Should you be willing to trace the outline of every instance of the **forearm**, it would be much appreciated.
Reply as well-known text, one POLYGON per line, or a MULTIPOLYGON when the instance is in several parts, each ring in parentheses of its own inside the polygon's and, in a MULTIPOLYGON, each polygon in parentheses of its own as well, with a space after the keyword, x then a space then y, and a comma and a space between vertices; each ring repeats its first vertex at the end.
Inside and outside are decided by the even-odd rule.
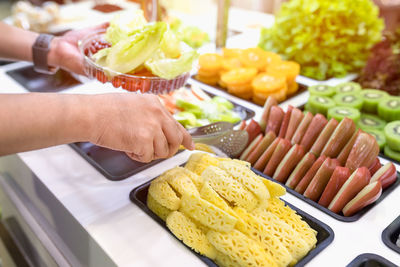
POLYGON ((91 132, 90 128, 92 111, 88 105, 91 103, 90 96, 81 95, 47 94, 42 93, 38 94, 33 93, 31 94, 0 94, 0 155, 4 155, 62 144, 83 141, 89 141, 91 132))

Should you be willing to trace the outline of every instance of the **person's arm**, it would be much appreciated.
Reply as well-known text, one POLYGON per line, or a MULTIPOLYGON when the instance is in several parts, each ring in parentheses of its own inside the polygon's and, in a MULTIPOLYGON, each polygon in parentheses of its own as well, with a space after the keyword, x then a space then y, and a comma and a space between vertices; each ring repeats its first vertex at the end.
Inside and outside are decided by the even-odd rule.
POLYGON ((132 159, 145 162, 155 159, 168 157, 174 155, 181 144, 190 149, 194 148, 189 134, 164 108, 156 96, 150 95, 124 94, 86 95, 53 94, 39 93, 31 93, 29 94, 0 94, 0 155, 3 155, 74 142, 88 141, 98 145, 112 149, 126 152, 132 159))

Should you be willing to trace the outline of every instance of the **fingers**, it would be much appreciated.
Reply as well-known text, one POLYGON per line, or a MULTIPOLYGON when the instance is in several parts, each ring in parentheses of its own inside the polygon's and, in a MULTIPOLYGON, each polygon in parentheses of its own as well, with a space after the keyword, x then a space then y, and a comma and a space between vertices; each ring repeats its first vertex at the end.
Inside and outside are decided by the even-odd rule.
POLYGON ((175 120, 176 123, 179 129, 182 133, 183 137, 182 143, 181 144, 185 147, 190 150, 194 150, 195 148, 195 146, 191 136, 187 130, 178 122, 175 120))
POLYGON ((156 159, 165 158, 169 156, 169 147, 168 142, 162 130, 161 129, 155 133, 155 137, 153 141, 154 153, 154 159, 156 159))
POLYGON ((168 157, 172 156, 178 151, 179 147, 182 143, 183 139, 183 134, 179 129, 175 122, 171 117, 164 122, 162 129, 165 136, 167 140, 169 148, 169 152, 168 157))

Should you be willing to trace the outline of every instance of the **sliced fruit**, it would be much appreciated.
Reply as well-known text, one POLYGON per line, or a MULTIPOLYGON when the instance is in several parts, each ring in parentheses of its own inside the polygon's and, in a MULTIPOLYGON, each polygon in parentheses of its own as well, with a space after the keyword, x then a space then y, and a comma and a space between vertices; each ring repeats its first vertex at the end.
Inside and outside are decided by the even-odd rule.
POLYGON ((313 118, 300 143, 304 147, 305 151, 309 151, 311 147, 315 142, 318 137, 328 122, 326 118, 321 114, 316 114, 313 118))
POLYGON ((223 82, 229 86, 230 85, 240 85, 247 84, 251 83, 251 82, 256 75, 258 71, 256 68, 238 68, 229 71, 223 74, 220 78, 223 82))
POLYGON ((263 153, 259 158, 254 165, 254 168, 262 172, 269 161, 278 144, 281 139, 282 138, 276 138, 271 144, 263 153))
POLYGON ((357 137, 361 130, 357 130, 359 131, 354 132, 353 136, 351 137, 345 146, 339 154, 337 158, 339 161, 341 166, 344 166, 351 151, 353 147, 357 137))
POLYGON ((287 129, 289 124, 291 113, 294 107, 290 105, 289 105, 287 110, 285 114, 282 122, 281 125, 279 132, 279 137, 284 138, 286 134, 287 129))
POLYGON ((318 202, 318 204, 319 204, 325 207, 328 207, 332 200, 343 185, 350 176, 351 174, 350 170, 346 167, 336 166, 335 170, 330 178, 328 183, 325 188, 318 202))
POLYGON ((364 166, 367 167, 371 166, 373 162, 379 153, 379 147, 374 137, 362 131, 356 138, 354 145, 349 155, 345 166, 349 168, 351 172, 357 169, 364 166))
POLYGON ((313 164, 309 170, 308 170, 304 176, 299 182, 295 188, 295 191, 301 194, 305 193, 304 192, 307 188, 309 184, 319 169, 326 159, 326 156, 320 156, 313 164))
POLYGON ((363 130, 372 129, 381 129, 383 130, 386 125, 386 122, 378 117, 378 116, 362 113, 360 117, 360 119, 357 123, 357 126, 363 130))
POLYGON ((301 141, 311 122, 313 118, 313 116, 311 113, 307 113, 299 125, 293 136, 291 141, 293 145, 294 144, 300 144, 301 141))
POLYGON ((336 92, 335 92, 334 88, 328 85, 327 85, 319 84, 321 85, 316 85, 308 87, 308 92, 309 90, 310 95, 316 95, 329 97, 333 96, 336 92))
POLYGON ((338 121, 332 118, 331 118, 325 126, 315 142, 312 146, 310 150, 314 155, 319 156, 324 147, 330 138, 335 129, 338 125, 338 121))
POLYGON ((269 114, 266 130, 266 132, 271 131, 273 131, 277 136, 279 133, 280 127, 284 117, 284 112, 281 107, 277 106, 272 106, 270 112, 270 116, 269 114))
POLYGON ((345 206, 342 211, 345 217, 346 216, 351 216, 353 215, 362 209, 366 206, 371 204, 375 202, 381 195, 382 191, 382 187, 379 181, 378 181, 371 183, 366 186, 350 201, 345 206))
POLYGON ((327 208, 336 213, 340 212, 344 208, 348 202, 356 196, 369 182, 371 177, 369 171, 366 167, 357 168, 340 189, 331 202, 327 208))
POLYGON ((344 82, 346 83, 342 83, 334 87, 336 94, 345 93, 358 92, 362 90, 362 88, 360 85, 360 84, 353 82, 344 82))
POLYGON ((315 155, 311 153, 307 153, 301 160, 297 165, 296 167, 290 175, 288 179, 285 184, 287 186, 290 188, 294 189, 302 178, 303 178, 306 173, 311 167, 315 161, 316 159, 315 155))
POLYGON ((213 53, 207 53, 199 56, 199 67, 207 70, 211 72, 217 72, 221 69, 223 57, 221 55, 213 53))
POLYGON ((252 119, 248 124, 245 129, 245 131, 247 131, 249 137, 247 146, 248 145, 262 132, 261 129, 261 128, 258 123, 254 120, 252 119))
POLYGON ((363 111, 375 114, 377 113, 377 107, 380 101, 389 96, 389 94, 384 91, 380 90, 372 89, 365 89, 358 93, 363 97, 364 102, 363 103, 363 107, 362 109, 363 111))
POLYGON ((261 71, 262 70, 264 70, 267 64, 267 56, 265 52, 265 51, 258 47, 254 47, 256 48, 248 48, 243 50, 239 57, 241 63, 245 66, 250 67, 254 67, 261 71))
POLYGON ((276 134, 271 131, 269 132, 268 132, 249 155, 246 160, 247 161, 251 164, 253 165, 259 158, 264 152, 272 143, 276 138, 276 134))
POLYGON ((300 109, 294 108, 291 113, 288 128, 285 135, 285 139, 290 140, 291 140, 294 134, 302 120, 304 116, 303 112, 300 109))
POLYGON ((261 73, 260 73, 252 80, 251 85, 254 90, 254 92, 264 94, 268 94, 275 93, 281 90, 285 90, 285 95, 287 91, 287 87, 286 78, 284 75, 274 74, 268 74, 264 72, 263 72, 261 73))
POLYGON ((304 193, 304 196, 314 201, 318 201, 323 192, 323 191, 328 183, 331 176, 337 166, 339 166, 339 162, 335 159, 327 158, 321 166, 309 184, 307 188, 304 193))
POLYGON ((384 132, 380 130, 370 129, 366 129, 365 132, 373 136, 377 142, 379 146, 380 150, 384 150, 383 149, 386 144, 386 138, 384 132))
POLYGON ((389 123, 388 123, 384 129, 384 133, 386 140, 387 146, 390 147, 391 150, 398 151, 400 152, 400 121, 394 121, 389 123))
POLYGON ((279 164, 274 173, 273 178, 278 181, 282 183, 285 183, 289 175, 296 166, 300 161, 304 155, 305 153, 303 146, 296 144, 292 146, 292 147, 279 164))
POLYGON ((356 109, 361 110, 361 109, 363 105, 363 99, 358 93, 354 92, 350 93, 344 93, 336 94, 333 98, 333 99, 337 106, 342 106, 351 107, 356 109))
POLYGON ((246 160, 248 157, 253 151, 262 140, 263 139, 263 135, 261 134, 259 134, 247 147, 243 152, 240 157, 240 160, 246 160))
POLYGON ((339 124, 334 131, 331 136, 321 153, 322 155, 326 155, 328 157, 334 158, 338 156, 341 151, 346 144, 349 139, 351 138, 354 133, 356 128, 355 124, 352 120, 348 118, 344 118, 339 124))
POLYGON ((371 176, 373 176, 382 166, 380 162, 379 158, 376 158, 372 165, 368 168, 370 172, 371 176))
POLYGON ((372 177, 370 181, 370 183, 372 183, 378 181, 382 184, 382 189, 384 189, 388 187, 396 181, 397 177, 397 172, 396 168, 393 163, 390 162, 379 168, 372 177))
POLYGON ((395 151, 390 148, 390 147, 386 145, 384 148, 384 152, 385 156, 386 156, 397 161, 400 161, 400 152, 395 151))
POLYGON ((336 106, 336 103, 331 98, 323 96, 315 95, 310 95, 310 96, 307 103, 307 110, 315 114, 319 113, 324 115, 325 117, 327 114, 328 109, 336 106))
POLYGON ((264 170, 263 173, 269 176, 270 178, 274 174, 275 170, 291 147, 291 145, 289 141, 285 139, 281 139, 271 157, 264 170))
POLYGON ((360 118, 361 114, 360 111, 354 108, 348 107, 333 107, 335 108, 330 108, 328 111, 328 119, 333 118, 334 118, 340 122, 342 120, 346 117, 352 119, 356 124, 360 118))
POLYGON ((391 121, 400 120, 400 97, 396 97, 390 96, 392 97, 387 97, 380 101, 377 108, 377 112, 380 118, 384 119, 384 120, 389 122, 391 121))

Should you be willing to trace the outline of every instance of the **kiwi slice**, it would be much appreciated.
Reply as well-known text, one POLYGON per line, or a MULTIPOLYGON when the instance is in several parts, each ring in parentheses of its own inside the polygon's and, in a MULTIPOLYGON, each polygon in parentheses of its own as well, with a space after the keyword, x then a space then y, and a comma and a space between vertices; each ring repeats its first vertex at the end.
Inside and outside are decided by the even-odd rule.
POLYGON ((360 85, 360 84, 353 82, 345 82, 347 83, 342 83, 334 87, 334 89, 337 94, 344 93, 349 93, 354 92, 354 93, 358 92, 362 90, 362 88, 360 85))
POLYGON ((361 109, 363 105, 363 98, 356 93, 352 92, 350 93, 344 93, 336 94, 333 98, 333 99, 338 106, 344 106, 351 107, 356 109, 361 110, 361 109))
POLYGON ((386 156, 397 161, 400 161, 400 152, 395 151, 391 149, 387 144, 384 148, 384 152, 385 156, 386 156))
POLYGON ((308 110, 314 114, 314 115, 318 113, 323 114, 325 117, 327 114, 327 112, 329 108, 335 107, 335 103, 331 98, 323 96, 315 95, 310 95, 307 105, 308 105, 308 110))
POLYGON ((384 133, 386 138, 387 144, 390 148, 391 150, 398 151, 400 152, 400 121, 394 121, 387 124, 384 129, 384 133))
POLYGON ((387 97, 380 101, 377 109, 379 117, 389 122, 391 121, 400 120, 400 97, 396 97, 390 96, 392 97, 387 97))
POLYGON ((378 116, 362 113, 360 117, 360 119, 357 124, 357 126, 361 129, 365 131, 368 129, 375 129, 382 130, 385 128, 386 124, 386 122, 378 117, 378 116))
POLYGON ((369 113, 373 113, 376 114, 377 112, 377 106, 380 101, 389 96, 389 94, 384 91, 373 89, 365 89, 359 92, 360 96, 364 99, 362 110, 369 113))
POLYGON ((333 118, 340 122, 343 118, 347 117, 351 119, 356 123, 359 121, 361 115, 360 111, 354 108, 348 107, 333 107, 328 110, 328 119, 333 118))
POLYGON ((380 150, 383 150, 385 145, 386 145, 386 140, 385 135, 382 131, 374 129, 369 128, 364 131, 368 133, 375 137, 376 140, 380 148, 380 150))
POLYGON ((334 95, 335 93, 335 92, 334 88, 328 85, 320 84, 318 85, 316 85, 308 87, 308 92, 309 90, 310 95, 316 95, 325 96, 329 97, 334 95))

